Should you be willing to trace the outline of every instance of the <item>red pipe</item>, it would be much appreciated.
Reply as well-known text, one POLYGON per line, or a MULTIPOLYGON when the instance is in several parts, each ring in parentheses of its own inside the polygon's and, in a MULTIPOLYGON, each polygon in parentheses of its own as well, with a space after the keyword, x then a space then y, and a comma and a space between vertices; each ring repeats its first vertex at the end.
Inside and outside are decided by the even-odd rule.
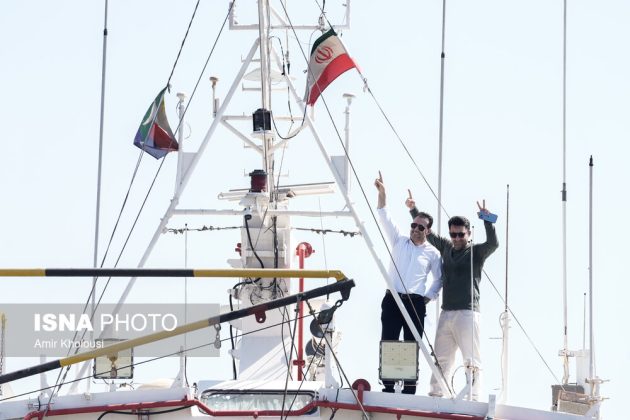
MULTIPOLYGON (((214 411, 198 400, 186 398, 179 400, 142 403, 133 403, 73 408, 42 411, 34 411, 25 415, 24 420, 31 420, 35 418, 42 419, 44 415, 53 416, 110 411, 137 410, 157 408, 197 406, 202 411, 211 416, 217 417, 230 416, 251 416, 255 418, 262 416, 301 416, 318 407, 360 411, 361 407, 357 404, 323 401, 314 401, 299 410, 286 411, 274 410, 258 410, 246 411, 234 410, 214 411)), ((363 409, 367 412, 393 414, 399 417, 403 415, 450 420, 484 420, 486 417, 462 414, 439 413, 415 410, 363 405, 363 409)))
POLYGON ((194 400, 190 400, 187 397, 181 400, 164 401, 158 402, 134 403, 95 406, 60 409, 55 409, 39 411, 34 411, 27 414, 24 418, 24 420, 30 420, 34 418, 42 419, 44 415, 49 416, 69 415, 70 414, 86 413, 101 412, 115 410, 119 411, 124 410, 137 410, 155 408, 175 407, 180 406, 182 407, 196 405, 194 400))
MULTIPOLYGON (((297 381, 302 381, 303 377, 302 367, 305 366, 305 361, 303 357, 304 346, 303 341, 303 313, 304 309, 302 300, 298 304, 298 317, 299 321, 298 326, 298 339, 297 360, 294 361, 294 365, 296 365, 298 370, 297 375, 297 381)), ((299 269, 304 269, 304 259, 309 257, 314 251, 309 243, 305 242, 301 242, 296 249, 296 254, 299 258, 299 269)), ((299 278, 299 293, 304 292, 304 278, 299 278)))
MULTIPOLYGON (((444 413, 440 413, 417 410, 394 408, 375 406, 369 406, 363 405, 363 408, 366 412, 394 414, 398 416, 411 416, 431 418, 451 420, 485 420, 486 416, 479 416, 463 414, 444 413)), ((357 404, 322 401, 315 401, 314 404, 319 407, 333 408, 360 411, 361 407, 357 404)))

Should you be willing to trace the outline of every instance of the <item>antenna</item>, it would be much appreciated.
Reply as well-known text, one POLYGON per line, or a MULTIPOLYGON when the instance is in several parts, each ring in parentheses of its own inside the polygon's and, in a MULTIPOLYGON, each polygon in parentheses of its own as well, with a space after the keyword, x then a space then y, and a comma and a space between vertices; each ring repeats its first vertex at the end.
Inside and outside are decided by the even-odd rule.
MULTIPOLYGON (((471 300, 470 305, 471 303, 471 309, 474 313, 474 253, 474 249, 473 245, 475 229, 474 224, 471 228, 470 247, 470 288, 471 300)), ((471 349, 474 349, 474 322, 472 323, 471 340, 471 349)))
MULTIPOLYGON (((437 236, 441 235, 442 196, 442 178, 443 144, 443 122, 444 104, 445 62, 445 34, 446 12, 446 0, 443 0, 442 7, 442 25, 441 48, 440 61, 441 65, 440 76, 440 87, 439 110, 439 142, 438 165, 437 210, 436 224, 437 226, 437 236)), ((439 319, 440 309, 440 302, 439 299, 436 303, 435 313, 436 325, 439 319)))
POLYGON ((509 245, 509 183, 506 187, 506 235, 505 233, 506 239, 506 246, 505 267, 505 300, 504 311, 508 313, 508 279, 509 245))
POLYGON ((567 226, 566 207, 567 201, 566 178, 566 87, 567 27, 567 1, 564 0, 563 15, 563 78, 562 101, 562 133, 563 153, 562 157, 563 163, 562 202, 562 268, 563 276, 562 280, 563 290, 563 348, 559 353, 563 360, 563 376, 562 383, 566 385, 569 379, 569 363, 568 358, 570 355, 568 348, 568 344, 567 283, 567 226))
POLYGON ((441 231, 441 212, 442 174, 443 140, 443 119, 444 103, 445 59, 445 33, 446 11, 446 0, 443 0, 442 9, 442 25, 441 48, 440 63, 441 61, 440 86, 439 111, 439 153, 438 160, 439 164, 438 169, 438 194, 437 225, 437 234, 440 235, 441 231))
POLYGON ((589 378, 591 379, 595 378, 594 353, 593 308, 593 249, 592 245, 593 241, 593 158, 591 155, 589 162, 589 337, 590 345, 589 378))
POLYGON ((505 235, 506 239, 505 274, 505 293, 504 302, 505 300, 504 311, 500 317, 500 323, 502 330, 502 342, 501 365, 501 371, 502 375, 501 379, 502 385, 499 400, 502 404, 507 401, 508 391, 508 387, 509 335, 509 331, 510 319, 508 305, 508 266, 509 244, 509 183, 506 188, 506 231, 505 235))
POLYGON ((583 295, 583 334, 582 351, 586 350, 586 329, 587 321, 586 323, 587 315, 587 295, 585 292, 583 295))
MULTIPOLYGON (((108 0, 105 0, 102 53, 101 90, 99 133, 98 159, 97 172, 97 192, 95 210, 94 245, 93 256, 93 267, 98 268, 98 250, 100 226, 100 207, 101 197, 102 169, 104 129, 105 97, 107 54, 107 44, 108 30, 107 26, 108 16, 108 0)), ((96 289, 97 277, 93 277, 92 282, 90 309, 90 316, 93 317, 96 310, 96 289)), ((91 380, 86 380, 86 393, 90 391, 91 380)), ((86 367, 91 367, 92 361, 86 361, 86 367)), ((93 332, 90 332, 89 336, 92 341, 94 337, 93 332)))

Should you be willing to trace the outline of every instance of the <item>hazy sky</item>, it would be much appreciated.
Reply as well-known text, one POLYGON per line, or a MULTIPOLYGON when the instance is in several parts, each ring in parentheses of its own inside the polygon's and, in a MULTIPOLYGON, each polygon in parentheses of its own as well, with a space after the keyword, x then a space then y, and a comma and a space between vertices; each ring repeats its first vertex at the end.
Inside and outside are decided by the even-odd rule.
MULTIPOLYGON (((447 3, 443 154, 443 205, 449 215, 461 214, 475 220, 476 200, 485 199, 489 210, 499 214, 500 249, 487 261, 486 270, 494 286, 503 294, 506 262, 506 185, 510 184, 509 304, 537 348, 533 348, 518 325, 511 328, 510 403, 548 409, 551 402, 550 385, 557 382, 538 356, 538 350, 558 378, 562 375, 558 351, 562 346, 562 191, 563 171, 562 67, 563 1, 452 0, 447 3)), ((0 77, 4 87, 0 110, 4 141, 0 164, 4 202, 0 214, 4 223, 0 251, 0 267, 88 267, 93 257, 104 2, 62 1, 4 1, 0 10, 0 77)), ((628 274, 622 271, 626 228, 622 218, 630 212, 630 201, 626 193, 630 95, 628 52, 630 3, 621 0, 583 1, 568 1, 566 134, 569 348, 580 349, 583 339, 584 295, 588 290, 589 157, 593 155, 593 265, 597 375, 610 381, 602 386, 606 418, 622 418, 624 383, 630 363, 626 337, 619 316, 626 304, 628 274)), ((409 187, 421 207, 437 214, 437 203, 427 184, 437 191, 441 26, 442 1, 382 1, 352 1, 351 28, 341 35, 378 101, 411 153, 420 171, 411 162, 354 70, 340 77, 323 95, 341 138, 344 134, 343 93, 352 93, 350 155, 359 178, 352 181, 352 196, 380 255, 386 254, 367 206, 377 204, 372 180, 381 169, 388 189, 388 204, 400 226, 410 222, 403 203, 409 187)), ((110 1, 103 159, 102 204, 99 261, 104 252, 139 156, 132 140, 146 108, 166 82, 195 4, 190 1, 110 1)), ((309 268, 340 268, 358 282, 352 298, 337 312, 343 333, 340 355, 350 379, 367 378, 377 389, 379 308, 385 285, 361 238, 293 231, 292 246, 307 240, 317 251, 306 263, 309 268)), ((260 159, 223 128, 217 132, 180 202, 183 208, 238 208, 236 203, 216 200, 217 193, 248 185, 244 174, 260 167, 260 159)), ((218 96, 223 98, 258 32, 226 30, 211 57, 187 116, 185 149, 196 150, 211 122, 210 74, 219 77, 218 96)), ((147 266, 159 267, 224 267, 241 236, 230 230, 175 235, 165 233, 147 266)), ((191 94, 229 6, 225 1, 202 1, 166 98, 171 125, 175 126, 176 91, 191 94)), ((90 287, 89 280, 1 279, 1 302, 84 302, 90 287)), ((135 267, 172 195, 177 157, 169 155, 145 210, 119 262, 120 267, 135 267)), ((332 181, 311 136, 305 133, 276 155, 276 165, 282 165, 282 184, 332 181)), ((504 306, 490 282, 482 280, 482 334, 486 392, 495 392, 500 383, 498 318, 504 306)), ((145 155, 105 266, 113 265, 159 163, 145 155)), ((184 298, 184 280, 160 281, 140 280, 131 297, 138 301, 184 298)), ((299 90, 304 88, 306 63, 292 33, 274 31, 273 47, 289 48, 292 75, 299 90)), ((189 300, 226 303, 229 282, 187 281, 189 300)), ((315 120, 329 155, 341 155, 340 142, 322 99, 315 106, 315 120)), ((179 217, 169 221, 169 227, 236 226, 239 218, 179 217)), ((230 114, 248 115, 261 105, 259 94, 238 90, 229 109, 230 114)), ((338 197, 295 198, 291 208, 341 210, 344 204, 338 197)), ((287 6, 294 22, 313 24, 318 18, 316 3, 293 1, 287 6)), ((201 360, 193 380, 231 376, 231 365, 201 360)), ((349 220, 294 219, 294 226, 356 230, 349 220)), ((276 115, 288 114, 286 88, 280 85, 271 105, 276 115)), ((240 23, 253 22, 254 1, 237 2, 240 23)), ((105 299, 113 303, 124 286, 124 280, 113 280, 105 299)), ((419 393, 428 390, 429 368, 421 364, 419 393)), ((33 364, 38 360, 9 359, 7 371, 33 364)), ((331 21, 339 22, 339 2, 327 1, 331 21)), ((305 52, 316 35, 306 31, 298 33, 305 52)), ((21 393, 38 385, 24 381, 13 385, 21 393)), ((176 360, 163 369, 176 375, 176 360)), ((477 229, 477 241, 485 240, 483 229, 477 229)))

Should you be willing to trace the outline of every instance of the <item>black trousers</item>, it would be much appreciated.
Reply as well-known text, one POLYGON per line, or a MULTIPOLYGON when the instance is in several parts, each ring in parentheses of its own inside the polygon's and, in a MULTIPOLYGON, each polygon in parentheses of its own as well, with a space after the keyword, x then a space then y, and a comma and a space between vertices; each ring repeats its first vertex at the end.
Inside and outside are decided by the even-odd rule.
MULTIPOLYGON (((404 341, 415 341, 415 338, 406 323, 391 293, 388 290, 382 301, 381 308, 381 319, 382 329, 381 340, 399 340, 401 330, 403 330, 404 341)), ((415 294, 399 294, 402 301, 420 335, 422 338, 424 326, 424 319, 426 315, 426 307, 423 296, 415 294)), ((411 381, 405 381, 402 393, 409 394, 415 394, 416 388, 416 383, 411 381)), ((383 381, 384 387, 383 392, 394 392, 394 381, 383 381)))

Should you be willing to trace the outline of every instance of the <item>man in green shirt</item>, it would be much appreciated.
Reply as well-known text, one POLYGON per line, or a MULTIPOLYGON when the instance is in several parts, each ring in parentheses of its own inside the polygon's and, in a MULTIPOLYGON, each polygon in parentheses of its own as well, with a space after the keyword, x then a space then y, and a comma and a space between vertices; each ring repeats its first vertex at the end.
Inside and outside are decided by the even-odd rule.
MULTIPOLYGON (((436 357, 446 378, 450 382, 454 362, 457 349, 461 351, 464 362, 473 365, 473 385, 472 394, 473 400, 477 400, 481 389, 481 364, 479 334, 479 285, 485 261, 499 246, 494 224, 485 220, 486 242, 472 245, 470 223, 466 217, 454 216, 448 222, 450 238, 437 236, 428 230, 427 241, 437 248, 442 257, 442 268, 443 298, 442 309, 437 328, 434 348, 436 357)), ((435 377, 432 377, 430 395, 441 397, 442 392, 435 377)), ((406 204, 413 218, 419 213, 410 192, 406 204)), ((480 213, 489 214, 484 201, 483 206, 478 204, 480 213)))

